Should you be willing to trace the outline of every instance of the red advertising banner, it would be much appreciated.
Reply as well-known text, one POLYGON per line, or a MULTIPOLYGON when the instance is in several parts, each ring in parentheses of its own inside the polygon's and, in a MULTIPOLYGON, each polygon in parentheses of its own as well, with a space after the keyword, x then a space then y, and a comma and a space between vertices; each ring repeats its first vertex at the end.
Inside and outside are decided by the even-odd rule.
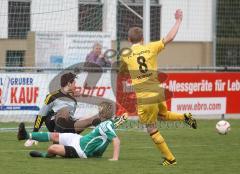
MULTIPOLYGON (((170 110, 181 113, 190 112, 194 114, 205 115, 218 114, 222 114, 226 113, 231 114, 236 113, 240 113, 240 73, 232 72, 234 73, 224 72, 219 73, 205 72, 198 73, 200 72, 192 73, 173 73, 159 74, 159 81, 161 81, 161 85, 173 93, 173 97, 167 100, 168 108, 170 110)), ((136 115, 136 101, 135 94, 132 88, 130 78, 125 76, 126 77, 118 77, 117 88, 117 102, 119 103, 117 107, 117 114, 121 114, 125 109, 132 115, 136 115)))

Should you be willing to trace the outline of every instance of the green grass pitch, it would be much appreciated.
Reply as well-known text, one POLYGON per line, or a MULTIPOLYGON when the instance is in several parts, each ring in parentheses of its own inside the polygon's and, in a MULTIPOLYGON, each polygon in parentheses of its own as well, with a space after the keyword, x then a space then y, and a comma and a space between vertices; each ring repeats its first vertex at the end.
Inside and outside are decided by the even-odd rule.
MULTIPOLYGON (((153 174, 151 173, 177 174, 240 174, 240 120, 229 120, 232 129, 228 135, 218 135, 215 130, 215 125, 218 120, 202 120, 198 122, 200 129, 194 130, 187 127, 178 126, 178 129, 171 124, 167 127, 162 124, 160 130, 171 149, 176 156, 178 165, 170 167, 164 167, 160 165, 161 155, 155 147, 147 133, 134 129, 119 130, 118 133, 121 140, 121 149, 119 161, 115 162, 108 161, 112 154, 112 144, 107 150, 102 158, 96 159, 66 159, 60 158, 50 159, 34 158, 29 157, 28 152, 34 149, 44 151, 50 143, 39 143, 39 145, 29 148, 23 146, 23 141, 16 141, 16 132, 6 132, 0 131, 0 173, 17 174, 84 174, 99 174, 103 173, 116 174, 153 174)), ((0 123, 0 128, 7 127, 17 127, 16 123, 0 123)))

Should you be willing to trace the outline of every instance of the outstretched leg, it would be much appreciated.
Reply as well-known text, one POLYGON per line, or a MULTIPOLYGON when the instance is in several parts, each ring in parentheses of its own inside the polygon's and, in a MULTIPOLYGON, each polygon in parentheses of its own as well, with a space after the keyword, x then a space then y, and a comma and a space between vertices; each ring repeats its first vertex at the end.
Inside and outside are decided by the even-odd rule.
POLYGON ((158 113, 161 120, 165 120, 178 121, 183 121, 184 119, 184 114, 177 113, 168 111, 167 108, 166 102, 162 102, 158 104, 159 112, 160 113, 158 113))
MULTIPOLYGON (((70 145, 68 144, 72 142, 70 141, 68 142, 69 139, 65 139, 65 141, 64 142, 62 137, 62 144, 54 144, 50 146, 49 147, 47 152, 43 152, 33 151, 30 152, 30 156, 35 157, 47 157, 45 158, 53 157, 57 155, 68 158, 77 158, 79 157, 77 151, 76 153, 76 149, 70 145)), ((24 123, 20 123, 19 125, 18 136, 17 135, 18 140, 30 139, 40 141, 38 142, 43 142, 52 141, 58 143, 59 143, 59 139, 60 133, 54 132, 33 132, 29 133, 26 131, 24 123)), ((79 136, 79 135, 67 133, 65 134, 60 134, 62 135, 68 138, 68 137, 71 139, 70 135, 79 136)))
POLYGON ((161 102, 159 105, 158 103, 159 111, 158 115, 161 120, 172 121, 183 121, 187 124, 194 129, 198 128, 197 127, 197 124, 196 119, 193 118, 191 113, 187 113, 183 114, 169 111, 168 112, 166 102, 161 102))
POLYGON ((168 147, 164 139, 160 133, 157 128, 156 123, 152 124, 147 124, 146 127, 147 125, 147 130, 151 137, 153 141, 157 147, 162 153, 165 157, 163 163, 162 161, 162 165, 172 165, 176 164, 176 160, 174 156, 168 147))
POLYGON ((29 139, 36 140, 40 142, 46 142, 50 141, 59 142, 59 133, 54 132, 50 133, 52 132, 34 132, 28 133, 25 128, 25 124, 24 123, 20 123, 19 126, 18 132, 17 136, 18 140, 24 140, 29 139))
POLYGON ((31 157, 39 157, 48 158, 55 157, 57 155, 64 157, 66 156, 66 152, 65 148, 66 149, 64 145, 54 144, 52 146, 51 144, 48 148, 47 152, 32 151, 29 153, 31 157))
POLYGON ((138 114, 140 122, 146 125, 147 129, 147 131, 151 137, 154 143, 157 147, 162 153, 164 155, 165 159, 162 164, 163 165, 169 165, 176 164, 176 160, 174 156, 168 147, 164 139, 160 133, 157 128, 156 121, 157 123, 157 115, 159 111, 159 109, 158 104, 149 104, 147 105, 138 105, 138 114), (164 163, 167 161, 169 163, 164 163))
POLYGON ((75 131, 76 133, 80 133, 86 129, 87 128, 93 125, 94 126, 98 125, 101 121, 99 117, 97 116, 92 116, 94 117, 90 117, 85 119, 75 121, 74 126, 75 131))

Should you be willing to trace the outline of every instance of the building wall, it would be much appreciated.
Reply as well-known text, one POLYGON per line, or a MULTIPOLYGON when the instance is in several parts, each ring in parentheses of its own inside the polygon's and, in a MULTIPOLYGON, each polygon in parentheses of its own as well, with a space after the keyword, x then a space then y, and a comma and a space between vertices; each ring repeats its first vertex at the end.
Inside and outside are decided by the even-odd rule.
MULTIPOLYGON (((175 66, 179 67, 204 66, 213 66, 212 55, 212 42, 173 42, 168 45, 160 54, 158 60, 158 66, 161 67, 175 66)), ((35 66, 35 38, 34 33, 29 33, 27 39, 28 40, 16 40, 0 39, 0 66, 5 66, 6 56, 6 50, 26 50, 25 61, 25 66, 35 66)), ((121 45, 122 48, 130 46, 128 42, 122 42, 121 45)), ((113 48, 116 49, 116 42, 113 42, 113 48)))
POLYGON ((35 66, 35 34, 34 32, 30 32, 29 34, 28 32, 27 42, 26 40, 27 44, 27 47, 25 61, 26 59, 25 63, 25 66, 29 67, 34 66, 35 66))
POLYGON ((32 33, 29 33, 27 39, 0 39, 0 67, 4 67, 6 64, 6 53, 8 50, 25 51, 25 57, 24 66, 34 66, 35 64, 35 56, 34 58, 35 52, 35 40, 34 33, 30 32, 32 33))
MULTIPOLYGON (((168 45, 161 53, 158 60, 158 66, 161 67, 175 66, 177 67, 206 66, 213 66, 212 55, 212 42, 173 42, 168 45)), ((25 66, 35 66, 35 40, 34 33, 30 33, 27 38, 27 40, 16 40, 0 39, 0 66, 5 66, 6 56, 6 50, 26 50, 25 61, 25 66)), ((130 46, 128 42, 121 42, 121 48, 130 46)), ((116 48, 116 42, 113 42, 113 48, 116 48)))
POLYGON ((181 67, 202 66, 211 66, 213 65, 212 56, 212 43, 208 42, 205 43, 201 42, 175 42, 173 43, 168 45, 163 52, 159 56, 159 60, 158 64, 160 67, 173 66, 181 67))
MULTIPOLYGON (((174 23, 174 13, 177 8, 183 9, 184 16, 182 25, 175 40, 176 42, 170 44, 162 53, 159 58, 159 66, 212 66, 212 23, 213 1, 205 0, 198 1, 194 0, 159 0, 159 4, 162 6, 161 23, 161 37, 167 34, 167 33, 174 23)), ((78 30, 78 0, 31 0, 31 31, 71 31, 73 32, 78 30)), ((33 32, 29 34, 27 40, 7 40, 8 24, 8 0, 0 0, 0 7, 1 12, 0 19, 0 41, 0 65, 5 66, 6 50, 26 50, 25 61, 25 66, 35 66, 35 41, 33 32)), ((114 48, 116 44, 116 8, 117 0, 101 0, 105 4, 103 28, 104 31, 110 33, 113 41, 114 48)), ((122 42, 121 47, 124 47, 128 45, 126 42, 122 42)))
MULTIPOLYGON (((169 67, 167 66, 174 67, 180 67, 207 66, 213 66, 212 49, 212 42, 173 42, 166 46, 166 48, 159 54, 158 61, 158 66, 161 67, 169 67)), ((128 47, 130 46, 128 42, 122 42, 121 44, 121 48, 128 47)), ((116 44, 114 42, 112 47, 116 48, 116 44)))

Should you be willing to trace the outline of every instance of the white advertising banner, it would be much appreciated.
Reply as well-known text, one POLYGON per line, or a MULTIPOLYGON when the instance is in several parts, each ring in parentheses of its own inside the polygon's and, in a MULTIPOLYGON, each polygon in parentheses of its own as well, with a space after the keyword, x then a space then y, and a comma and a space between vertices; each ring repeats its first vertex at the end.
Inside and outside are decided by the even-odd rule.
POLYGON ((70 33, 65 33, 65 38, 64 36, 65 41, 64 46, 64 58, 63 62, 65 67, 74 64, 81 62, 85 62, 86 58, 86 57, 92 50, 93 46, 96 42, 101 44, 102 46, 102 52, 103 54, 106 50, 111 48, 111 36, 102 32, 74 32, 70 33))
MULTIPOLYGON (((111 101, 116 102, 116 98, 113 91, 111 83, 111 73, 103 73, 101 77, 96 84, 97 85, 91 86, 84 86, 85 84, 85 80, 89 74, 87 73, 82 73, 78 76, 77 81, 77 86, 76 93, 80 95, 80 101, 88 101, 86 102, 78 102, 78 106, 76 111, 75 114, 75 118, 80 119, 84 117, 89 117, 97 114, 98 110, 97 105, 91 104, 92 103, 96 103, 93 101, 97 99, 93 98, 96 97, 99 99, 106 99, 111 101)), ((94 76, 94 73, 92 73, 92 76, 94 76)))
POLYGON ((65 51, 64 44, 64 37, 65 39, 64 33, 50 32, 36 32, 35 39, 35 65, 38 67, 45 67, 58 66, 62 66, 64 57, 64 49, 65 51))
POLYGON ((191 113, 199 115, 221 114, 227 113, 226 112, 226 97, 205 97, 203 98, 172 98, 171 101, 171 111, 182 113, 190 112, 191 113))
POLYGON ((99 42, 102 46, 102 52, 106 51, 106 50, 111 48, 111 35, 101 32, 36 32, 35 43, 35 58, 36 66, 41 67, 67 67, 77 63, 84 62, 88 53, 90 53, 95 42, 99 42))
MULTIPOLYGON (((41 107, 43 103, 45 98, 49 91, 49 85, 51 81, 57 74, 35 73, 37 74, 21 73, 2 73, 0 77, 0 102, 1 100, 0 109, 0 115, 22 115, 24 118, 24 115, 36 115, 41 107)), ((83 102, 78 102, 78 106, 75 115, 76 118, 88 117, 97 114, 98 110, 96 105, 94 105, 90 102, 87 102, 86 98, 95 100, 94 96, 100 99, 106 99, 114 102, 116 101, 114 93, 112 89, 111 82, 111 73, 103 73, 96 85, 92 86, 83 86, 88 73, 81 73, 76 80, 77 93, 80 100, 83 99, 83 102)))
POLYGON ((9 74, 5 73, 7 74, 1 74, 0 78, 1 104, 0 114, 7 115, 5 114, 12 115, 13 115, 36 114, 43 103, 48 91, 48 87, 47 85, 54 76, 54 74, 52 75, 47 74, 43 74, 13 73, 9 74))

